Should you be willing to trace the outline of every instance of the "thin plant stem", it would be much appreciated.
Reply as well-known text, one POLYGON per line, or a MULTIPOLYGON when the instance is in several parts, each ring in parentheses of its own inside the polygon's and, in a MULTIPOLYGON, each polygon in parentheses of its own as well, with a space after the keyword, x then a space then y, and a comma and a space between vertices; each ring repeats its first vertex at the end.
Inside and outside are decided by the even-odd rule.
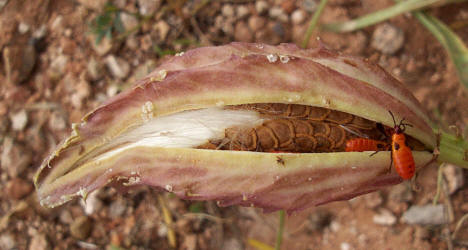
POLYGON ((466 214, 458 221, 454 231, 451 237, 453 241, 456 238, 459 231, 466 220, 468 220, 468 214, 466 214))
POLYGON ((324 25, 325 29, 330 30, 336 32, 348 32, 358 30, 363 28, 383 21, 395 16, 408 12, 425 8, 429 6, 437 5, 441 5, 454 2, 460 2, 460 0, 409 0, 407 1, 397 1, 398 3, 388 8, 377 11, 350 21, 345 22, 333 23, 324 25))
POLYGON ((280 210, 279 213, 279 228, 278 228, 276 240, 275 247, 274 249, 276 250, 280 250, 282 241, 283 234, 285 221, 285 212, 284 210, 280 210))
POLYGON ((170 211, 167 207, 166 202, 164 198, 161 194, 158 194, 158 200, 160 204, 162 212, 163 212, 163 218, 168 229, 168 232, 167 237, 170 247, 175 248, 176 246, 176 237, 175 233, 173 229, 173 223, 172 216, 170 211))
POLYGON ((259 250, 274 250, 274 248, 260 241, 253 239, 249 238, 247 241, 249 245, 259 250))
POLYGON ((321 15, 326 4, 327 4, 328 0, 321 0, 321 1, 317 9, 309 23, 308 29, 307 29, 305 37, 302 43, 301 47, 305 49, 306 48, 312 34, 321 15))
POLYGON ((436 193, 433 200, 433 205, 435 205, 437 204, 440 197, 441 190, 442 186, 442 177, 443 179, 442 171, 445 165, 444 163, 439 166, 437 177, 437 188, 436 193))
POLYGON ((468 49, 461 39, 447 26, 440 21, 436 18, 430 15, 424 13, 420 11, 416 11, 412 13, 436 38, 440 42, 447 52, 449 56, 454 63, 460 80, 462 84, 464 84, 467 89, 468 87, 468 49))

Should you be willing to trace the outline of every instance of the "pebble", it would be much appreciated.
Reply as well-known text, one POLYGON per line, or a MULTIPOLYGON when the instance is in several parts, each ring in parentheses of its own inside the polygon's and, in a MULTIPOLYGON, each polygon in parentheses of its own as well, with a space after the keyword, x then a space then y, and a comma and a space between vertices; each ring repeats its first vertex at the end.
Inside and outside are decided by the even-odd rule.
POLYGON ((235 11, 234 7, 230 4, 224 4, 221 10, 222 15, 227 18, 234 18, 235 12, 235 11))
POLYGON ((292 23, 296 25, 302 24, 305 20, 306 16, 306 12, 305 11, 301 9, 297 9, 292 13, 291 18, 292 23))
POLYGON ((44 24, 41 25, 41 26, 32 33, 32 37, 37 40, 39 40, 45 37, 45 36, 47 32, 47 26, 44 24))
POLYGON ((372 37, 371 46, 377 50, 383 53, 388 54, 393 54, 402 48, 404 41, 404 34, 402 30, 398 27, 387 23, 383 23, 385 24, 378 25, 374 31, 372 37))
POLYGON ((32 183, 28 181, 26 181, 18 177, 16 177, 7 182, 6 187, 6 193, 9 197, 13 199, 18 200, 23 198, 32 192, 33 188, 32 183))
POLYGON ((70 232, 73 237, 82 240, 84 240, 89 237, 91 230, 92 225, 91 223, 91 219, 86 216, 80 216, 82 217, 78 217, 75 221, 74 220, 70 227, 70 232))
POLYGON ((244 5, 239 5, 237 8, 236 12, 238 20, 239 19, 241 19, 247 17, 250 13, 250 12, 248 7, 244 5))
POLYGON ((124 28, 126 32, 131 32, 132 33, 137 31, 137 29, 139 22, 137 18, 133 15, 129 14, 125 12, 121 12, 120 14, 120 18, 122 22, 124 28))
POLYGON ((55 111, 53 111, 49 118, 48 125, 52 130, 57 131, 63 130, 67 127, 67 123, 64 116, 63 116, 61 112, 55 111))
POLYGON ((104 7, 107 2, 107 0, 78 0, 78 2, 87 8, 89 8, 97 11, 101 11, 104 7))
POLYGON ((51 74, 52 73, 58 78, 64 75, 66 66, 68 61, 68 56, 64 55, 65 54, 60 54, 53 59, 50 65, 51 74))
POLYGON ((411 190, 405 183, 401 183, 401 184, 394 186, 390 191, 388 199, 391 200, 398 202, 409 202, 413 201, 414 196, 411 190))
POLYGON ((88 82, 84 79, 81 79, 75 84, 73 93, 71 96, 71 102, 72 106, 78 109, 80 109, 81 108, 83 104, 83 100, 89 96, 91 92, 91 88, 88 82))
POLYGON ((108 53, 112 48, 112 40, 107 37, 106 36, 101 39, 99 43, 96 43, 96 35, 92 33, 88 36, 88 40, 91 45, 92 49, 100 56, 102 56, 108 53))
POLYGON ((159 20, 154 26, 154 28, 157 32, 159 39, 163 41, 166 39, 168 34, 170 30, 170 27, 168 23, 162 20, 159 20))
POLYGON ((125 212, 127 208, 127 205, 124 199, 120 199, 120 198, 112 202, 109 208, 109 214, 111 218, 116 218, 122 216, 125 212))
POLYGON ((273 19, 279 20, 279 21, 283 22, 287 22, 288 20, 288 16, 281 7, 275 6, 276 7, 272 7, 269 11, 269 16, 273 19))
POLYGON ((382 204, 383 202, 383 200, 382 195, 380 191, 377 191, 363 196, 366 207, 372 209, 376 208, 382 204))
POLYGON ((15 113, 10 114, 10 120, 12 127, 13 130, 18 131, 23 131, 26 126, 28 121, 28 117, 27 113, 25 109, 21 109, 21 110, 15 113))
POLYGON ((440 225, 448 223, 449 221, 446 215, 445 209, 443 204, 434 205, 430 204, 429 205, 419 206, 412 206, 404 213, 402 217, 402 221, 408 224, 429 225, 440 225))
POLYGON ((236 23, 234 37, 236 41, 245 42, 251 42, 253 39, 253 34, 246 23, 244 21, 240 21, 236 23))
POLYGON ((129 63, 124 60, 120 58, 118 58, 113 55, 110 55, 105 58, 105 62, 112 75, 116 78, 120 79, 124 79, 128 74, 130 70, 130 67, 129 63))
POLYGON ((454 193, 464 185, 464 175, 463 170, 459 167, 452 164, 448 164, 444 166, 443 170, 443 174, 448 183, 449 194, 453 194, 454 193))
POLYGON ((96 81, 102 78, 103 75, 102 68, 101 64, 93 57, 91 57, 88 62, 87 65, 87 74, 90 80, 92 81, 96 81))
POLYGON ((140 15, 147 16, 152 16, 156 11, 159 7, 161 3, 161 0, 138 0, 139 11, 140 15))
POLYGON ((16 240, 15 240, 13 235, 9 233, 5 232, 0 235, 0 249, 15 249, 16 247, 16 240))
POLYGON ((374 215, 373 218, 373 222, 376 224, 381 225, 390 226, 395 224, 397 220, 396 216, 392 214, 389 210, 385 209, 380 209, 378 214, 374 215))
POLYGON ((255 6, 256 11, 259 15, 263 15, 263 14, 267 13, 267 12, 270 7, 269 3, 266 1, 256 1, 255 6))
POLYGON ((330 224, 330 229, 331 231, 336 233, 337 232, 341 229, 341 224, 337 221, 332 221, 330 224))
POLYGON ((18 31, 20 34, 24 34, 28 32, 30 30, 30 26, 27 24, 23 22, 20 22, 18 26, 18 31))
POLYGON ((229 36, 233 36, 234 34, 234 25, 233 21, 229 20, 224 20, 223 18, 224 22, 222 25, 222 26, 221 30, 225 33, 225 35, 229 36))
POLYGON ((258 31, 264 27, 266 23, 266 19, 262 17, 258 16, 251 16, 248 20, 248 25, 250 29, 254 32, 258 31))
POLYGON ((49 243, 47 240, 45 235, 40 233, 38 233, 33 236, 28 249, 31 250, 45 250, 50 249, 49 243))
POLYGON ((340 249, 343 250, 349 250, 351 249, 351 245, 350 244, 346 242, 342 242, 340 245, 340 249))
POLYGON ((5 137, 3 141, 3 149, 1 157, 1 168, 11 177, 16 177, 23 173, 25 169, 29 166, 32 160, 32 155, 30 150, 26 150, 23 146, 16 143, 14 141, 11 137, 5 137))
POLYGON ((59 218, 60 222, 64 224, 68 225, 72 223, 73 223, 73 218, 70 211, 67 209, 63 209, 60 213, 59 218))
POLYGON ((303 2, 302 0, 301 9, 302 9, 310 13, 315 12, 318 6, 318 4, 316 0, 304 0, 303 2))
POLYGON ((197 245, 197 236, 194 234, 189 234, 185 235, 185 236, 181 246, 180 247, 181 249, 190 250, 195 250, 197 245))

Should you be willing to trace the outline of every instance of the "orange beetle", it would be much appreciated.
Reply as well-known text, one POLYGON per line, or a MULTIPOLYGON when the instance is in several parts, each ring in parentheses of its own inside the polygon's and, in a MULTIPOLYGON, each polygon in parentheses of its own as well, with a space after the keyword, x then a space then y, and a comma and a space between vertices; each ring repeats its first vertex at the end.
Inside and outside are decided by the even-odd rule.
POLYGON ((407 143, 404 133, 406 126, 410 126, 412 125, 403 123, 404 117, 397 126, 393 113, 389 111, 391 115, 394 122, 394 127, 392 135, 392 144, 391 142, 392 150, 392 158, 396 171, 400 176, 402 178, 406 180, 410 179, 414 176, 415 172, 415 164, 414 159, 412 155, 412 152, 407 143))
POLYGON ((345 151, 348 152, 354 152, 373 151, 377 151, 388 150, 389 148, 389 144, 383 141, 381 141, 365 138, 352 138, 354 139, 347 140, 346 145, 345 151))

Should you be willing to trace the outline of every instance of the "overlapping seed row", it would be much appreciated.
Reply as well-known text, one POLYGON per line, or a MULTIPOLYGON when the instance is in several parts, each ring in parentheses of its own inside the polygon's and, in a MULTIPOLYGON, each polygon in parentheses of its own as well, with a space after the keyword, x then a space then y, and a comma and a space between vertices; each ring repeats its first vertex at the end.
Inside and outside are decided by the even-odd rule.
POLYGON ((343 112, 317 107, 303 105, 289 104, 247 104, 243 105, 229 106, 226 109, 233 109, 254 110, 260 113, 264 121, 261 125, 254 127, 233 127, 225 130, 225 138, 218 140, 213 140, 199 147, 212 149, 269 152, 331 152, 344 151, 346 140, 356 137, 367 137, 373 139, 381 139, 385 137, 382 132, 377 129, 375 122, 343 112))

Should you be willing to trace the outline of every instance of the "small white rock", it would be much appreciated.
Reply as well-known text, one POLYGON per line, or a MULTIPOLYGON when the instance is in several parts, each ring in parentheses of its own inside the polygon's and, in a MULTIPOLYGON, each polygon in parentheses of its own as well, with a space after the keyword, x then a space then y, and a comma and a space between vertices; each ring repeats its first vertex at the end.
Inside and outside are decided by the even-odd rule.
POLYGON ((298 25, 303 23, 306 17, 306 12, 304 10, 298 9, 294 11, 291 16, 291 20, 293 24, 298 25))
POLYGON ((449 193, 452 194, 454 193, 464 185, 464 176, 463 171, 460 167, 450 164, 448 164, 444 166, 443 171, 444 176, 448 183, 449 193))
POLYGON ((343 250, 349 250, 351 249, 351 245, 350 244, 346 242, 342 242, 340 245, 340 249, 343 250))
POLYGON ((54 58, 50 65, 50 68, 54 74, 58 74, 56 75, 61 76, 65 73, 65 68, 68 61, 68 57, 65 55, 61 54, 54 58))
POLYGON ((390 226, 395 224, 397 220, 397 219, 390 211, 385 209, 381 209, 378 214, 374 215, 373 218, 373 222, 380 225, 390 226))
POLYGON ((239 5, 237 8, 237 18, 241 19, 248 16, 249 14, 249 10, 247 6, 243 5, 239 5))
POLYGON ((393 54, 403 47, 404 39, 404 33, 399 27, 386 23, 377 26, 372 36, 371 46, 377 50, 381 51, 382 53, 389 54, 393 54))
POLYGON ((265 14, 270 7, 269 6, 268 2, 266 1, 258 1, 255 3, 255 7, 258 14, 261 15, 265 14))
POLYGON ((17 131, 21 131, 26 127, 28 120, 28 118, 27 113, 25 109, 23 109, 16 113, 10 114, 10 119, 12 126, 13 130, 17 131))
POLYGON ((233 18, 235 13, 235 11, 232 5, 228 4, 227 4, 223 5, 223 6, 221 10, 222 15, 228 18, 233 18))
POLYGON ((160 0, 138 0, 139 12, 141 15, 146 16, 152 16, 159 7, 161 2, 160 0))
POLYGON ((447 218, 444 205, 442 204, 435 205, 429 204, 430 205, 418 206, 412 206, 404 213, 402 217, 402 221, 408 224, 429 225, 441 225, 449 222, 448 218, 447 218))
POLYGON ((105 58, 105 60, 106 64, 112 75, 116 78, 120 79, 124 79, 128 74, 130 70, 130 65, 125 60, 118 58, 117 59, 114 55, 110 55, 105 58))
POLYGON ((165 21, 161 20, 162 21, 158 21, 154 26, 154 28, 157 32, 161 40, 165 40, 170 30, 170 26, 165 21))
POLYGON ((24 34, 29 31, 30 27, 26 23, 22 22, 20 22, 18 26, 18 30, 20 34, 24 34))
POLYGON ((123 12, 120 14, 120 18, 125 29, 125 31, 137 31, 135 30, 138 26, 138 19, 133 15, 129 14, 125 12, 123 12))

